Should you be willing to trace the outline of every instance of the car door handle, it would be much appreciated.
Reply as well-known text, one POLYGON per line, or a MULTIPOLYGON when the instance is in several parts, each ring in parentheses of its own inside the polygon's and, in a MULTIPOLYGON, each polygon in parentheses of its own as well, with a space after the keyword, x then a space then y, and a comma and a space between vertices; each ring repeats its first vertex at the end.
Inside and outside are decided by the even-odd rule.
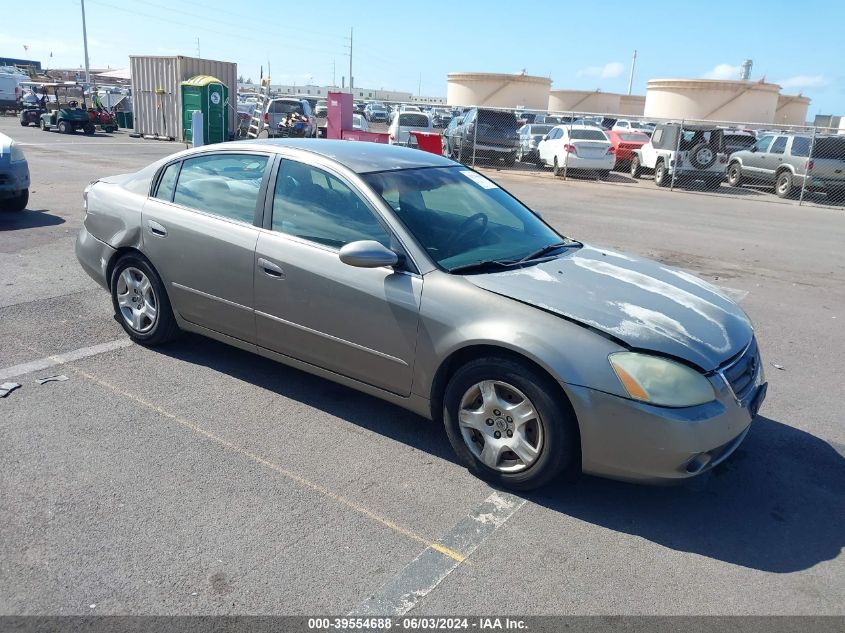
POLYGON ((149 219, 148 223, 148 227, 151 233, 159 237, 164 237, 167 235, 167 231, 165 227, 159 223, 149 219))
POLYGON ((283 279, 285 276, 282 268, 276 264, 260 257, 257 262, 259 267, 269 276, 279 279, 283 279))

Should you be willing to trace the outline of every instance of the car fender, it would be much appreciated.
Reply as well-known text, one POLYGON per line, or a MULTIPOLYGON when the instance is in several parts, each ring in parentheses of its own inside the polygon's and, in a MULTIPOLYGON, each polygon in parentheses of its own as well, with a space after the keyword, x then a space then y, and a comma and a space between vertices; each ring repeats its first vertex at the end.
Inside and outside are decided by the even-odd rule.
POLYGON ((130 247, 140 249, 142 242, 142 209, 146 198, 125 189, 117 184, 100 181, 90 186, 88 193, 87 211, 84 221, 85 228, 92 236, 115 249, 130 247))

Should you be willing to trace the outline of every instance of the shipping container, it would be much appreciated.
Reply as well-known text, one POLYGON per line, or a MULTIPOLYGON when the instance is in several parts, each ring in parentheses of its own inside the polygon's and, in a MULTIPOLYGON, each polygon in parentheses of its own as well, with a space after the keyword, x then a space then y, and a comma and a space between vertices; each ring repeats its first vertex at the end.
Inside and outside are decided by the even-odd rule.
MULTIPOLYGON (((197 75, 210 75, 217 78, 228 87, 229 96, 237 94, 237 67, 235 63, 180 56, 171 57, 153 56, 130 56, 130 70, 132 78, 132 88, 134 115, 134 132, 144 135, 159 135, 181 140, 183 136, 182 121, 181 82, 197 75)), ((226 105, 228 113, 228 130, 234 130, 236 123, 236 104, 230 103, 226 105)))

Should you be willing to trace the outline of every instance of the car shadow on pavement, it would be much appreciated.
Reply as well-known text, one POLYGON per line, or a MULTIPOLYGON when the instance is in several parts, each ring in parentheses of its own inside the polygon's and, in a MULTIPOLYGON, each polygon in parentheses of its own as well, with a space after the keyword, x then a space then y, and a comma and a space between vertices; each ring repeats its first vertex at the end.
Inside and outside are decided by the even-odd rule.
POLYGON ((637 536, 674 550, 693 553, 737 565, 774 573, 796 572, 836 558, 845 544, 845 447, 834 447, 811 434, 759 415, 744 442, 732 456, 700 480, 691 480, 686 486, 660 487, 628 484, 586 476, 569 489, 546 490, 525 497, 541 506, 611 530, 637 536))
POLYGON ((46 209, 28 209, 19 212, 7 211, 0 211, 0 231, 15 230, 49 226, 53 226, 65 223, 64 219, 58 216, 52 214, 46 209))
POLYGON ((458 464, 442 426, 404 409, 358 391, 260 356, 194 334, 183 334, 178 340, 166 346, 158 347, 156 351, 177 359, 207 367, 273 392, 281 396, 318 409, 343 420, 453 463, 458 464))

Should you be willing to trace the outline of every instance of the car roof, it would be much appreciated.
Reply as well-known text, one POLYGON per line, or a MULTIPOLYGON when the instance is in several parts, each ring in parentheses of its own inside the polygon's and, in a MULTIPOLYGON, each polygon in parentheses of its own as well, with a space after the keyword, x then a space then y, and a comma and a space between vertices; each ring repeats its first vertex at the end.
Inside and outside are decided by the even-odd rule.
POLYGON ((360 174, 373 172, 428 167, 445 167, 456 166, 455 162, 440 155, 396 145, 377 143, 322 139, 259 139, 261 140, 237 141, 228 144, 250 144, 265 148, 269 147, 291 148, 308 152, 331 159, 360 174))

